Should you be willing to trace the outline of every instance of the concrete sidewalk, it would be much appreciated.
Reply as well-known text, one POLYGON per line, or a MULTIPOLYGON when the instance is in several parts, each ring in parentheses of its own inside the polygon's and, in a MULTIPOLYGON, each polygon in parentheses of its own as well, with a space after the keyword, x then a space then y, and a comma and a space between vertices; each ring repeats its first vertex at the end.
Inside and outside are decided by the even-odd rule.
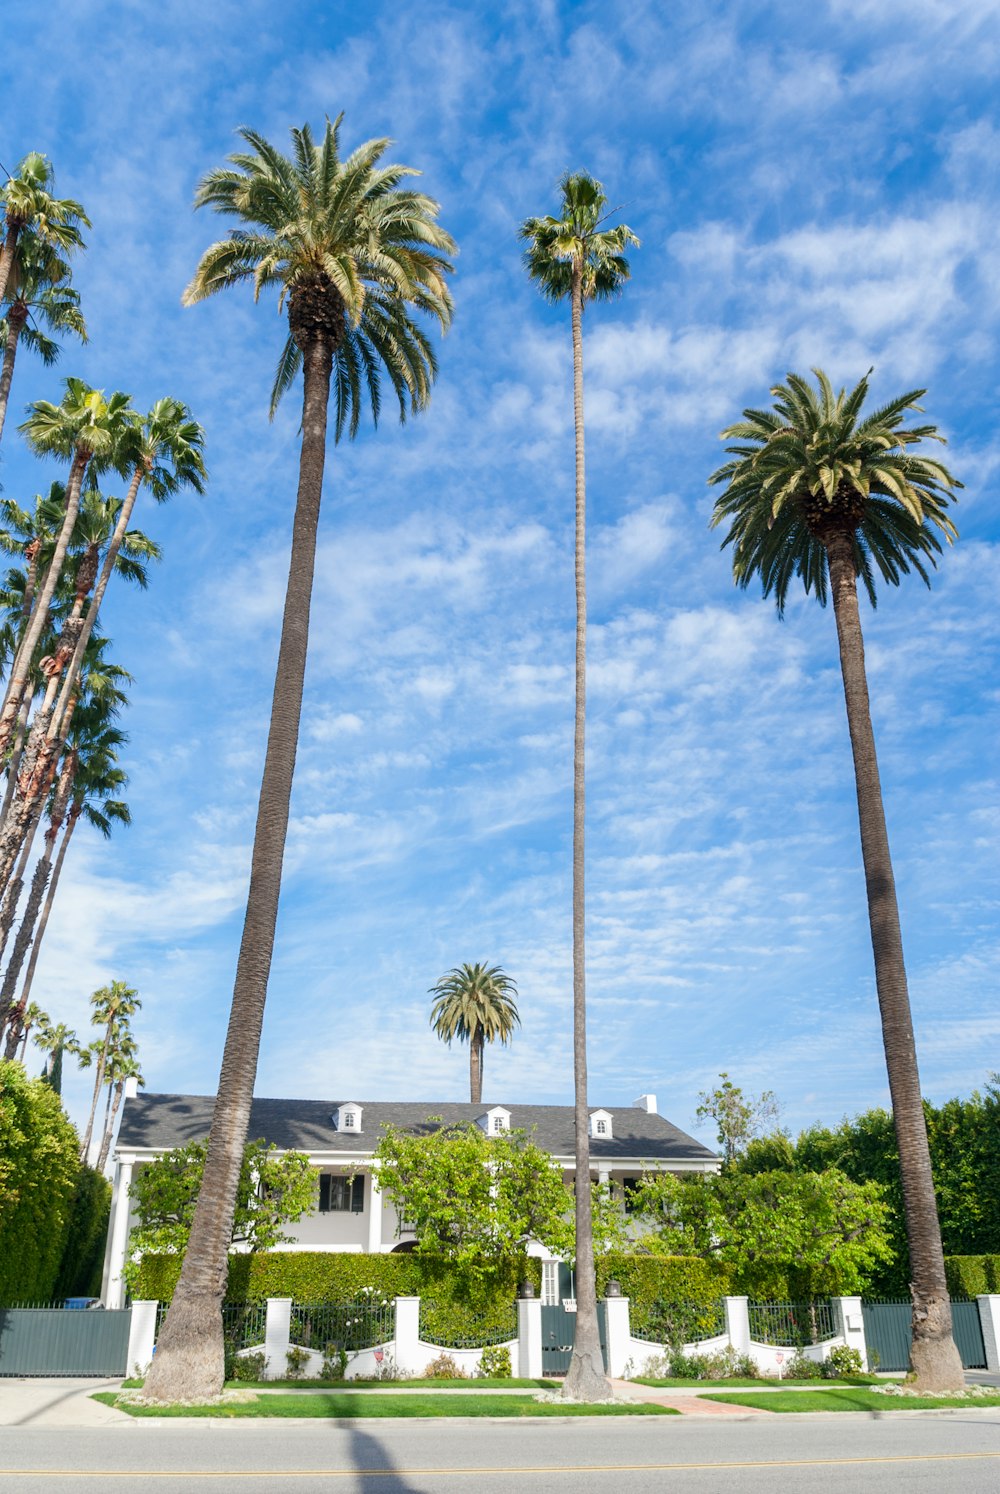
POLYGON ((89 1398, 97 1391, 119 1390, 121 1379, 71 1378, 50 1378, 28 1379, 4 1378, 0 1380, 0 1426, 41 1427, 98 1427, 134 1425, 134 1420, 123 1413, 89 1398))

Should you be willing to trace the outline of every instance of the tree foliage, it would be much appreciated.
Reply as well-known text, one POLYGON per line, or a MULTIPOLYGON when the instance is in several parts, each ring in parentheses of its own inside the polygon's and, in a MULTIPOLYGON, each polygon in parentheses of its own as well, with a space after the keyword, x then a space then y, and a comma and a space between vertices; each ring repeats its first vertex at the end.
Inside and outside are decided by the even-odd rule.
MULTIPOLYGON (((184 1255, 202 1182, 207 1146, 203 1141, 171 1150, 135 1172, 129 1195, 139 1223, 130 1236, 130 1259, 123 1272, 130 1288, 137 1277, 139 1260, 143 1254, 184 1255)), ((282 1226, 295 1221, 314 1207, 316 1192, 316 1171, 303 1154, 292 1152, 277 1154, 274 1147, 258 1139, 245 1147, 232 1231, 232 1244, 242 1244, 252 1253, 271 1250, 289 1239, 282 1226)))
POLYGON ((835 1168, 817 1172, 736 1172, 698 1175, 684 1181, 666 1173, 644 1176, 633 1196, 634 1211, 650 1229, 640 1240, 647 1249, 670 1255, 693 1255, 730 1264, 738 1278, 744 1270, 762 1289, 770 1266, 785 1280, 793 1267, 800 1291, 808 1296, 860 1290, 871 1268, 890 1255, 885 1226, 888 1210, 877 1183, 856 1184, 835 1168))
POLYGON ((773 1091, 767 1090, 758 1096, 748 1095, 738 1086, 734 1085, 725 1071, 719 1075, 721 1083, 715 1090, 700 1093, 696 1114, 699 1120, 710 1119, 716 1123, 718 1139, 726 1163, 731 1163, 768 1124, 776 1121, 779 1113, 779 1104, 773 1091))
POLYGON ((63 1109, 58 1095, 40 1080, 27 1078, 21 1063, 0 1060, 0 1303, 27 1300, 49 1300, 54 1293, 79 1172, 77 1134, 63 1109))

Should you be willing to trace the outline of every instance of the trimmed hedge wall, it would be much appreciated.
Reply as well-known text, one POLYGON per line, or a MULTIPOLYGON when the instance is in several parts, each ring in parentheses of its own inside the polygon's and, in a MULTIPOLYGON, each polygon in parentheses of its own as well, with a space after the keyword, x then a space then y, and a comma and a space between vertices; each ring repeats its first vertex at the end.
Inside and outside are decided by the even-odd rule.
MULTIPOLYGON (((316 1252, 262 1252, 254 1255, 236 1254, 230 1255, 227 1301, 258 1301, 271 1297, 289 1297, 301 1304, 356 1302, 363 1288, 373 1289, 390 1299, 399 1296, 417 1296, 422 1299, 421 1328, 433 1343, 480 1330, 486 1334, 506 1323, 520 1281, 529 1280, 540 1290, 541 1266, 537 1260, 516 1260, 498 1265, 487 1282, 477 1290, 448 1264, 412 1252, 388 1255, 316 1252)), ((133 1297, 169 1301, 175 1288, 181 1265, 180 1256, 147 1256, 140 1262, 133 1297)))
POLYGON ((1000 1292, 1000 1254, 945 1257, 945 1271, 949 1293, 954 1299, 973 1298, 979 1295, 1000 1292))

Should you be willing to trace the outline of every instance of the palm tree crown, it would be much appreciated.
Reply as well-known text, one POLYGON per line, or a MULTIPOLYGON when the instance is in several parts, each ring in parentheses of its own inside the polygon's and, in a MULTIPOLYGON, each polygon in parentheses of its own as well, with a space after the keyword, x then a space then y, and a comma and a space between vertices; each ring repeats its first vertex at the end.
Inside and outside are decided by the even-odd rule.
POLYGON ((250 226, 237 229, 205 251, 183 299, 188 305, 244 280, 253 281, 255 300, 266 287, 279 287, 279 308, 288 298, 290 333, 280 358, 272 392, 271 414, 300 368, 304 344, 322 329, 334 348, 335 435, 356 434, 366 394, 375 421, 380 413, 380 371, 384 370, 398 398, 401 421, 426 405, 437 366, 431 342, 411 315, 411 308, 434 316, 444 330, 451 323, 452 303, 445 278, 452 270, 453 239, 437 224, 438 202, 401 184, 419 173, 405 166, 379 164, 389 142, 385 138, 368 141, 342 160, 339 152, 339 116, 317 145, 308 125, 292 130, 293 156, 287 158, 253 129, 238 131, 252 150, 230 155, 231 166, 208 172, 197 190, 196 206, 209 206, 250 226))
POLYGON ((484 1044, 498 1038, 505 1045, 510 1041, 515 1027, 521 1025, 516 1003, 516 982, 499 967, 475 963, 453 968, 430 989, 435 998, 430 1019, 436 1034, 449 1044, 454 1038, 470 1042, 471 1103, 478 1103, 481 1098, 482 1060, 484 1044))
POLYGON ((546 298, 553 301, 565 299, 572 294, 574 271, 579 272, 582 300, 604 300, 616 297, 630 276, 630 267, 624 252, 631 246, 639 247, 639 239, 625 224, 602 230, 600 226, 609 216, 608 202, 600 182, 585 173, 568 173, 559 182, 563 198, 562 215, 530 218, 521 226, 520 236, 526 243, 524 259, 528 274, 546 298))
POLYGON ((946 510, 960 484, 942 463, 907 449, 924 439, 943 440, 934 425, 903 426, 907 411, 918 411, 923 390, 910 391, 860 419, 869 386, 867 374, 850 392, 834 392, 827 375, 816 369, 817 390, 796 373, 772 388, 773 410, 746 409, 743 419, 722 432, 732 458, 709 478, 710 484, 727 484, 713 511, 712 526, 731 523, 723 545, 732 545, 734 578, 743 589, 759 575, 765 595, 773 594, 782 612, 791 580, 797 575, 824 605, 828 589, 828 543, 836 534, 850 537, 855 568, 874 606, 876 571, 892 585, 913 568, 929 585, 926 564, 935 565, 942 533, 951 542, 958 534, 946 510))

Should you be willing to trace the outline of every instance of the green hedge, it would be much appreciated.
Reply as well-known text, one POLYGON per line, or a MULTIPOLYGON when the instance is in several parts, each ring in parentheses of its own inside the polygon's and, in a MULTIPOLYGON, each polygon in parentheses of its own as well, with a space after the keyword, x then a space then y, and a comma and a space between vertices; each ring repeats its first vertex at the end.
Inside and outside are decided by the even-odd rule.
POLYGON ((972 1298, 982 1294, 1000 1292, 1000 1254, 950 1256, 945 1258, 946 1279, 950 1295, 955 1299, 972 1298))
POLYGON ((112 1188, 107 1179, 93 1167, 83 1165, 78 1175, 69 1218, 65 1244, 54 1292, 54 1297, 99 1296, 101 1289, 105 1248, 109 1220, 112 1188))
POLYGON ((661 1257, 649 1255, 611 1253, 598 1258, 596 1265, 598 1297, 605 1296, 607 1282, 613 1278, 619 1282, 622 1292, 641 1316, 657 1302, 680 1302, 708 1305, 729 1294, 731 1287, 731 1271, 727 1266, 695 1257, 661 1257))
POLYGON ((62 1107, 58 1094, 39 1080, 28 1079, 20 1062, 0 1061, 0 1304, 53 1298, 73 1211, 74 1195, 80 1173, 78 1136, 62 1107))
MULTIPOLYGON (((412 1252, 388 1255, 316 1252, 263 1252, 255 1255, 231 1254, 226 1298, 231 1301, 257 1301, 272 1297, 289 1297, 301 1304, 356 1302, 363 1288, 375 1289, 387 1298, 416 1295, 422 1299, 421 1329, 431 1341, 448 1341, 473 1331, 489 1336, 492 1328, 505 1324, 519 1283, 526 1279, 540 1289, 541 1269, 539 1261, 522 1259, 498 1264, 486 1282, 474 1287, 458 1276, 450 1265, 412 1252)), ((140 1264, 133 1294, 136 1299, 171 1300, 181 1266, 180 1256, 145 1256, 140 1264)))

